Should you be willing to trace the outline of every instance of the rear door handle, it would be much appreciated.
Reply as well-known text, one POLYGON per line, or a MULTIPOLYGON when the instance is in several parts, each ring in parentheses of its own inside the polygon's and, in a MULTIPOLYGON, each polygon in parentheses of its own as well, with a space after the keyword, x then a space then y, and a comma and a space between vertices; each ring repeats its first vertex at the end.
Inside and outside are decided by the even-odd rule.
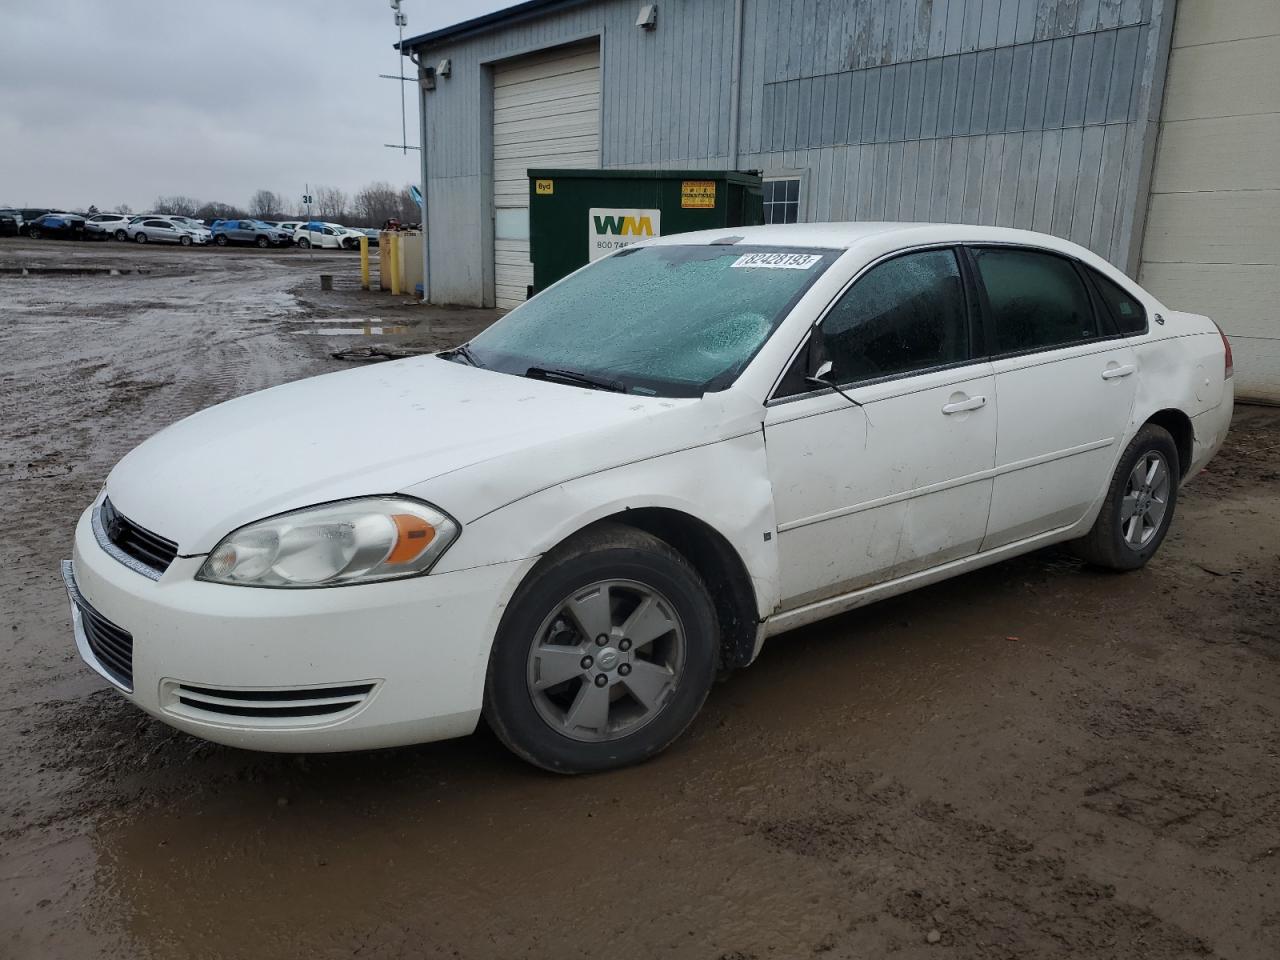
POLYGON ((948 403, 942 407, 942 413, 948 415, 974 410, 985 406, 987 401, 985 396, 975 396, 962 400, 948 403))
POLYGON ((1134 364, 1126 364, 1105 368, 1101 375, 1104 380, 1108 380, 1126 377, 1132 374, 1137 370, 1134 364))

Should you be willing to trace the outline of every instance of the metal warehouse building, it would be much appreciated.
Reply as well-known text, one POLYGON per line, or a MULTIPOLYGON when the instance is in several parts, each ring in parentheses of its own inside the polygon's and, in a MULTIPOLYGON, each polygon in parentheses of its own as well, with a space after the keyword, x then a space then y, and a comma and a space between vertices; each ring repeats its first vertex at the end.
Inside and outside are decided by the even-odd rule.
POLYGON ((879 219, 958 221, 1032 228, 1074 239, 1120 266, 1172 306, 1214 315, 1233 338, 1240 394, 1280 400, 1280 0, 663 0, 534 0, 404 42, 419 64, 432 300, 449 303, 514 306, 530 283, 527 169, 534 167, 751 169, 765 175, 766 218, 772 221, 879 219))

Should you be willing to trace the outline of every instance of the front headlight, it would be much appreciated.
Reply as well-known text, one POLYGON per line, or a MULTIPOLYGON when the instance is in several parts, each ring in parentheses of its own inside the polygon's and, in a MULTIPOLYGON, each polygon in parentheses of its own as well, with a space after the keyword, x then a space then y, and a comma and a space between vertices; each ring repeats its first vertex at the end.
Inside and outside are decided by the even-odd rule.
POLYGON ((396 497, 377 497, 345 501, 291 512, 241 527, 221 541, 202 565, 196 579, 226 584, 265 587, 321 587, 397 579, 426 573, 458 536, 458 523, 444 513, 420 501, 396 497))

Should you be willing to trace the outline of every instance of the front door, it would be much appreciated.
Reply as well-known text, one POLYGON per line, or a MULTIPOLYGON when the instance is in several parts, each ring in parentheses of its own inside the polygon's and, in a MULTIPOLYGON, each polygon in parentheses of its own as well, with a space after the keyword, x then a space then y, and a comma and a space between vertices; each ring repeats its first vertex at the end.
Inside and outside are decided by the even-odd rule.
POLYGON ((808 384, 793 369, 768 407, 765 424, 766 450, 775 503, 784 609, 796 607, 975 554, 983 541, 990 504, 996 440, 995 384, 992 369, 974 335, 972 312, 954 250, 943 248, 906 253, 872 267, 843 294, 811 334, 811 346, 797 363, 811 371, 830 361, 830 381, 841 386, 847 395, 808 384))
POLYGON ((1109 328, 1108 319, 1097 315, 1078 265, 1066 258, 1045 251, 1004 247, 970 250, 988 305, 1000 416, 992 508, 984 551, 1068 526, 1080 521, 1105 490, 1129 423, 1137 386, 1135 354, 1126 341, 1109 328))

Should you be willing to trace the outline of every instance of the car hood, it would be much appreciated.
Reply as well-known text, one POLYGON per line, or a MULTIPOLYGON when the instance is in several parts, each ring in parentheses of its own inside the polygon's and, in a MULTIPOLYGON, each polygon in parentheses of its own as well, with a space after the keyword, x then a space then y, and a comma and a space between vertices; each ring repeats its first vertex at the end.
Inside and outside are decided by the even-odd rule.
POLYGON ((105 490, 121 514, 178 544, 182 556, 208 553, 223 536, 244 524, 288 510, 356 496, 392 493, 465 468, 503 476, 493 495, 510 498, 609 466, 717 439, 741 428, 723 415, 723 403, 615 394, 507 375, 424 356, 302 380, 222 403, 170 426, 133 450, 111 471, 105 490))

